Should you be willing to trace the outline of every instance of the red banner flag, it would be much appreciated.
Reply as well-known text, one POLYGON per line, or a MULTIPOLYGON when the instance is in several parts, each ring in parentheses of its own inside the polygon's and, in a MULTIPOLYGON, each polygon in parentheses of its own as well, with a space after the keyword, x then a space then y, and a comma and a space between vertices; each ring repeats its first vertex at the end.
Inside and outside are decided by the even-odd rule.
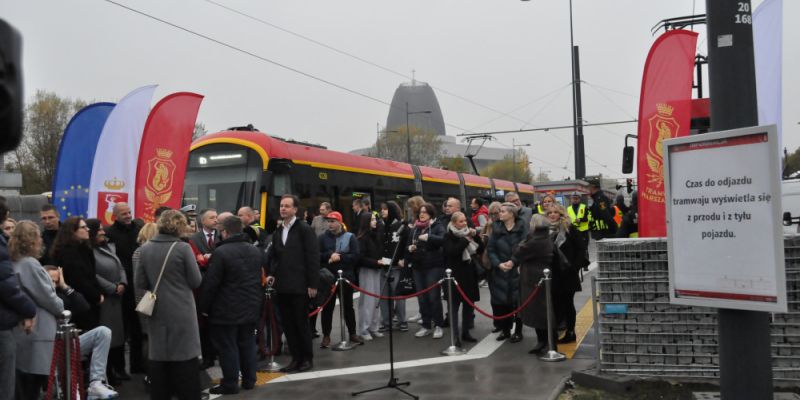
POLYGON ((179 209, 194 126, 203 96, 194 93, 178 92, 165 97, 153 108, 147 119, 143 134, 137 166, 135 203, 136 217, 141 218, 146 222, 153 222, 155 209, 164 206, 179 209))
POLYGON ((688 135, 690 130, 692 85, 697 33, 684 30, 672 30, 660 36, 651 47, 645 65, 641 90, 638 129, 638 160, 637 167, 638 189, 638 225, 640 237, 666 237, 663 159, 663 140, 688 135))

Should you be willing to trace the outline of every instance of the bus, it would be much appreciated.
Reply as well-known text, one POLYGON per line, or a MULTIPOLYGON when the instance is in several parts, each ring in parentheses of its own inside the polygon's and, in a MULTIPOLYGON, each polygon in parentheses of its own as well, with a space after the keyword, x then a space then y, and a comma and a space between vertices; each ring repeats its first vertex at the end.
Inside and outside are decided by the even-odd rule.
POLYGON ((193 142, 188 163, 182 200, 183 205, 195 204, 198 210, 208 208, 235 212, 239 207, 249 206, 261 212, 260 224, 270 233, 274 230, 279 219, 278 207, 280 197, 288 192, 300 197, 301 209, 314 214, 321 202, 329 202, 335 210, 341 212, 346 223, 352 219, 352 201, 357 198, 368 198, 376 210, 382 202, 393 200, 405 209, 405 200, 418 194, 439 208, 448 197, 459 198, 468 215, 470 211, 469 202, 473 198, 480 198, 486 201, 502 201, 506 192, 513 191, 518 192, 523 203, 534 204, 534 190, 533 185, 433 168, 333 151, 320 146, 278 138, 252 129, 242 130, 232 128, 221 132, 205 135, 193 142))

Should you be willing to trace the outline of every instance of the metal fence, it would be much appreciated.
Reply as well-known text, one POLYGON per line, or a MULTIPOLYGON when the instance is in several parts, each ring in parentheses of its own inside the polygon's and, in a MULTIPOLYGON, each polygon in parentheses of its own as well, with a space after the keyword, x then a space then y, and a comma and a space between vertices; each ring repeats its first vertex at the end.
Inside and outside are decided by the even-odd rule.
MULTIPOLYGON (((593 281, 593 301, 598 314, 597 356, 599 369, 606 372, 628 375, 653 376, 680 378, 719 378, 719 364, 717 334, 717 311, 711 308, 676 305, 669 304, 667 243, 665 238, 650 239, 623 239, 598 241, 598 275, 593 281)), ((789 312, 784 314, 772 314, 772 337, 773 379, 783 381, 800 381, 800 235, 784 236, 789 312)))

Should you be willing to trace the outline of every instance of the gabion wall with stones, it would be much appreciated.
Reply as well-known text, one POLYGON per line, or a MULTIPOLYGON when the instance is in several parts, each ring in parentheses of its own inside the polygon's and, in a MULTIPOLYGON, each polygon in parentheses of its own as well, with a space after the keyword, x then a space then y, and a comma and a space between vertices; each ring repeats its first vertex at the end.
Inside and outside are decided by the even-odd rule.
MULTIPOLYGON (((669 304, 667 243, 665 238, 653 239, 619 239, 598 241, 598 268, 597 285, 599 305, 599 364, 602 371, 628 375, 656 376, 680 378, 719 378, 719 363, 717 339, 717 311, 711 308, 674 305, 669 304)), ((789 313, 773 315, 771 327, 772 335, 773 379, 784 381, 800 381, 800 236, 784 236, 789 313)))

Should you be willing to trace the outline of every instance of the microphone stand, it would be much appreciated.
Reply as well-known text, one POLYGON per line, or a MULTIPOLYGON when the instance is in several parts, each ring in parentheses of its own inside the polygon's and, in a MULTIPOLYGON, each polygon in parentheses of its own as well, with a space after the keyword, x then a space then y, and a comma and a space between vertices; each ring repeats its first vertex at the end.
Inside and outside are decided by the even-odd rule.
MULTIPOLYGON (((402 382, 398 382, 398 379, 394 373, 393 330, 394 332, 393 322, 394 304, 391 298, 393 295, 392 284, 393 280, 391 272, 391 266, 390 264, 385 283, 388 290, 388 295, 390 298, 388 299, 389 317, 389 325, 388 329, 389 335, 389 349, 390 375, 388 383, 385 385, 352 393, 352 396, 357 396, 361 394, 372 392, 380 390, 393 388, 416 400, 420 398, 401 388, 401 387, 410 385, 410 381, 402 382)), ((397 256, 397 251, 401 244, 399 242, 398 245, 395 249, 393 259, 397 256)))

